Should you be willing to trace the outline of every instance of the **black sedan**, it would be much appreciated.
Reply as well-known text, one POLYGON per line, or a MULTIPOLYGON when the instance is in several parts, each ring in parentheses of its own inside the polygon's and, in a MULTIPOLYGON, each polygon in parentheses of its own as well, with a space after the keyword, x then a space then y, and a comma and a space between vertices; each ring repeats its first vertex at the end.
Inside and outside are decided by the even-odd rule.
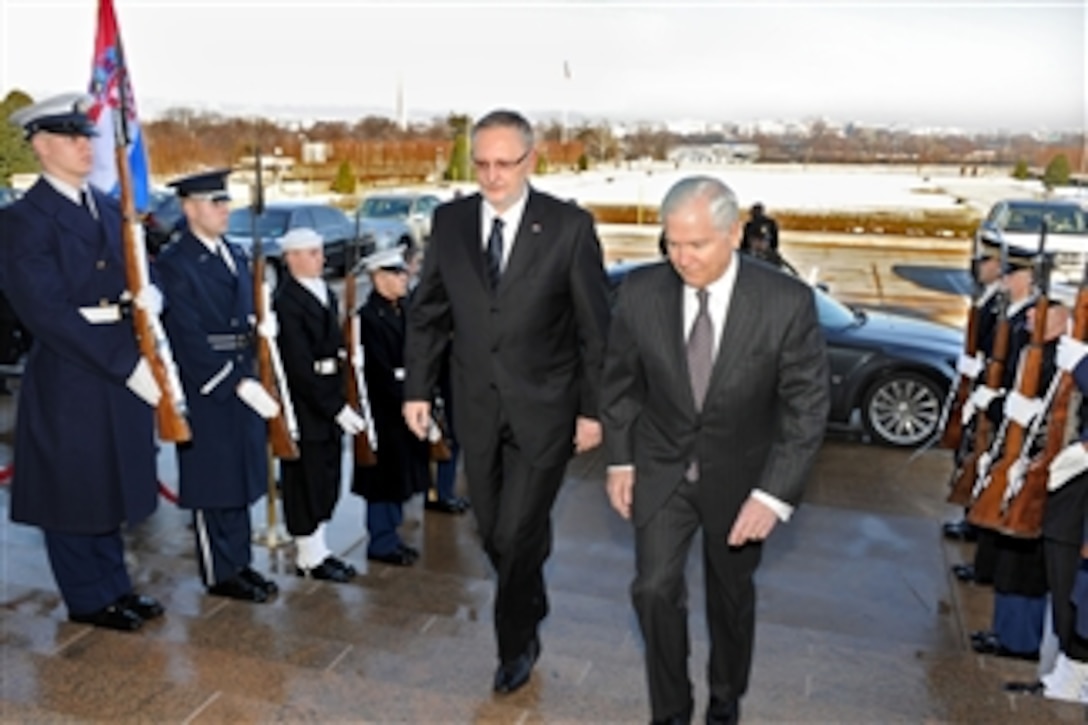
MULTIPOLYGON (((920 445, 937 433, 945 395, 955 376, 955 362, 963 346, 963 332, 955 328, 905 316, 852 308, 838 301, 822 289, 813 287, 820 325, 827 341, 831 378, 831 405, 829 421, 838 424, 850 424, 855 411, 859 411, 862 426, 873 440, 889 445, 911 447, 920 445)), ((629 271, 650 261, 615 263, 606 270, 613 294, 629 271)))

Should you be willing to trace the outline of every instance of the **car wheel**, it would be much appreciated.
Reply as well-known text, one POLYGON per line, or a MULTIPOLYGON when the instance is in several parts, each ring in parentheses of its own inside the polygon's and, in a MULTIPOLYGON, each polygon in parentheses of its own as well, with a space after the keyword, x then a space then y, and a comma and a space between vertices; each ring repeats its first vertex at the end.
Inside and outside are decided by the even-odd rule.
POLYGON ((918 373, 906 371, 895 371, 877 380, 866 391, 862 399, 861 414, 863 426, 872 439, 886 445, 905 447, 916 446, 926 441, 937 432, 943 403, 941 387, 931 379, 918 373))

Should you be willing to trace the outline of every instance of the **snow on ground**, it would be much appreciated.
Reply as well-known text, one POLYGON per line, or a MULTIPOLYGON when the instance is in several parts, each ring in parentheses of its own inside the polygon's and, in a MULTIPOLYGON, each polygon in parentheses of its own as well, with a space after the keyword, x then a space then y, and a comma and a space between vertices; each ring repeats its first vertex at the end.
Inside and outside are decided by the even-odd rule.
MULTIPOLYGON (((736 192, 743 208, 762 200, 770 213, 789 209, 799 211, 952 210, 968 207, 982 214, 997 200, 1007 198, 1030 198, 1043 196, 1043 188, 1038 181, 1018 181, 1000 173, 974 177, 960 175, 958 167, 926 167, 830 165, 771 165, 690 166, 677 169, 670 165, 657 164, 649 167, 598 169, 589 172, 539 175, 532 178, 534 187, 582 204, 630 204, 656 208, 671 185, 681 178, 695 174, 705 174, 720 178, 736 192)), ((466 191, 475 190, 471 184, 460 187, 466 191)), ((453 195, 447 188, 445 196, 453 195)))

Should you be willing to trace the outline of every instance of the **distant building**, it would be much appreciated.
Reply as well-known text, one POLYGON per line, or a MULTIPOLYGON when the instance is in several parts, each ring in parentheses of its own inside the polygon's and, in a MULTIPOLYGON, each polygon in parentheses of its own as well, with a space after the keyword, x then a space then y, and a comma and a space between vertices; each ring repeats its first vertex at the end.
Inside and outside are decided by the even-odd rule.
POLYGON ((677 165, 708 165, 742 163, 751 163, 757 161, 760 155, 760 148, 758 144, 753 143, 728 141, 705 144, 688 144, 675 147, 668 153, 667 160, 677 165))

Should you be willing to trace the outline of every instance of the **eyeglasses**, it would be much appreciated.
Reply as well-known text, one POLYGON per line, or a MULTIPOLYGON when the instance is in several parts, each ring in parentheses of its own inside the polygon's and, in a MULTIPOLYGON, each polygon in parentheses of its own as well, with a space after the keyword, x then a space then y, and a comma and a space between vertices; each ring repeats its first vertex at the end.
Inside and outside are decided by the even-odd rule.
POLYGON ((493 168, 497 171, 502 172, 507 172, 512 170, 524 162, 531 152, 529 148, 522 156, 515 160, 504 160, 486 161, 473 158, 472 163, 477 172, 485 172, 493 168))

